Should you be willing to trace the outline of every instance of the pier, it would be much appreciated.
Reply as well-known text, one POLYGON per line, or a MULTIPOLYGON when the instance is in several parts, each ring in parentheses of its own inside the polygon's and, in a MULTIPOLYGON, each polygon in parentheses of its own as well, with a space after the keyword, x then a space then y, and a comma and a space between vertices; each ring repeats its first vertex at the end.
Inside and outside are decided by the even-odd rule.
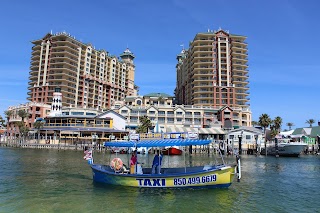
MULTIPOLYGON (((95 149, 93 150, 104 152, 107 150, 103 147, 103 142, 97 143, 93 143, 90 141, 79 141, 76 143, 68 143, 64 141, 59 143, 59 140, 51 140, 49 144, 46 140, 40 140, 39 143, 35 140, 27 140, 23 142, 16 140, 11 140, 7 141, 0 141, 0 147, 11 147, 15 148, 36 149, 45 149, 68 150, 84 150, 84 147, 91 147, 95 149)), ((221 152, 222 155, 233 155, 239 153, 239 144, 237 143, 232 144, 225 140, 213 140, 209 145, 203 146, 190 146, 186 151, 192 154, 217 153, 221 152)), ((255 144, 247 143, 243 143, 241 146, 241 154, 246 155, 255 155, 259 154, 260 147, 255 144)), ((319 147, 315 144, 309 144, 303 152, 303 154, 319 154, 319 147)))

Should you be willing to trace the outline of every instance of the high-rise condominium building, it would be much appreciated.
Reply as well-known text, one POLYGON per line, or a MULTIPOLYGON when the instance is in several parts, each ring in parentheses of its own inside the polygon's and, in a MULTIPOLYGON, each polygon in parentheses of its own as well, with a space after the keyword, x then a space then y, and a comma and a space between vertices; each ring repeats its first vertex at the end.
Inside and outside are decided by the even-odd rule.
POLYGON ((107 51, 95 49, 91 44, 86 44, 77 40, 69 34, 64 32, 55 34, 48 34, 41 39, 33 41, 31 64, 29 77, 28 98, 30 101, 51 104, 55 88, 59 87, 63 96, 62 106, 68 106, 101 109, 110 107, 115 101, 119 101, 123 99, 128 95, 136 95, 134 81, 135 66, 133 60, 135 56, 127 49, 118 57, 110 55, 107 51))
POLYGON ((229 31, 219 30, 217 31, 209 31, 205 33, 199 33, 195 36, 194 40, 190 42, 189 49, 182 51, 177 57, 178 62, 177 66, 177 83, 175 93, 178 104, 197 105, 215 107, 220 107, 224 106, 235 107, 248 108, 249 95, 248 66, 248 60, 246 36, 230 34, 229 31))

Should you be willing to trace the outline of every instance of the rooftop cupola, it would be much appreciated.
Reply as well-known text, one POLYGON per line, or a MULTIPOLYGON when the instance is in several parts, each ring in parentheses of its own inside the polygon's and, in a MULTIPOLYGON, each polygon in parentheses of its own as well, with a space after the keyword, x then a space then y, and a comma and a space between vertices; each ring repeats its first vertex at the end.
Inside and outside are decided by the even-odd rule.
POLYGON ((121 54, 120 55, 121 59, 127 62, 132 62, 135 57, 133 53, 128 49, 130 48, 126 48, 126 50, 121 54))

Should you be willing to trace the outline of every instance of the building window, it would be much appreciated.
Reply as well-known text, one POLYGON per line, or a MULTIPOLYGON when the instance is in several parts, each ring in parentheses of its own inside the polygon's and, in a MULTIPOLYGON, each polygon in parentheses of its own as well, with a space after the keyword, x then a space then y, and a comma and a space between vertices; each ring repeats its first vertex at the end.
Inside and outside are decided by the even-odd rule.
POLYGON ((174 119, 173 118, 169 118, 167 119, 168 123, 174 123, 174 119))
POLYGON ((71 112, 71 115, 84 115, 84 112, 71 112))
POLYGON ((158 121, 158 123, 165 123, 165 118, 159 118, 158 121))

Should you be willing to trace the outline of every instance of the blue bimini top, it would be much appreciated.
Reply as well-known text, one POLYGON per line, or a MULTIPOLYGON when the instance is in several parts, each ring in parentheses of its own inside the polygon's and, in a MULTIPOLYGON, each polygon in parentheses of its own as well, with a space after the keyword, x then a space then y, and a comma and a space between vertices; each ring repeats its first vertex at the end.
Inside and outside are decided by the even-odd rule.
POLYGON ((160 140, 153 140, 133 141, 119 141, 105 142, 104 145, 106 147, 156 147, 175 146, 180 146, 199 145, 206 145, 212 142, 210 141, 212 140, 191 139, 164 139, 160 140))

